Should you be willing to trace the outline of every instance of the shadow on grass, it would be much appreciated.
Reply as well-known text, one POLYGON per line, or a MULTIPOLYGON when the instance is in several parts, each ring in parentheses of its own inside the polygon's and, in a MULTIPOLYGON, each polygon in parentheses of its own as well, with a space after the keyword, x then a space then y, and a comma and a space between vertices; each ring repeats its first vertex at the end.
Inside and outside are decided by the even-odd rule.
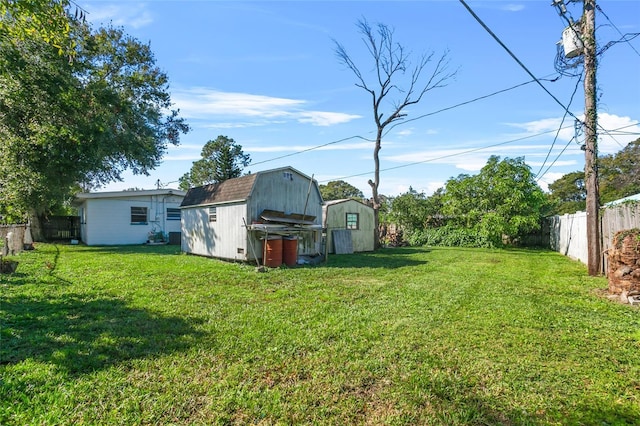
POLYGON ((197 320, 163 316, 148 310, 129 307, 124 301, 114 298, 105 298, 86 300, 79 295, 67 295, 54 299, 36 298, 23 296, 11 298, 0 298, 0 306, 4 317, 1 331, 0 364, 14 364, 29 359, 53 364, 70 374, 81 374, 109 367, 124 361, 178 351, 189 347, 202 333, 195 331, 197 320))
POLYGON ((576 408, 563 407, 557 403, 557 410, 538 407, 534 404, 517 407, 499 397, 493 397, 487 394, 459 378, 436 375, 436 377, 421 378, 420 388, 434 411, 439 421, 443 424, 494 425, 541 425, 556 424, 579 425, 638 425, 638 410, 633 410, 631 404, 623 406, 612 401, 607 402, 592 400, 587 396, 576 408))
POLYGON ((378 268, 393 269, 405 267, 424 265, 428 261, 411 256, 418 254, 419 255, 430 253, 430 249, 420 248, 403 247, 401 248, 386 248, 371 252, 348 254, 330 254, 327 262, 322 265, 328 268, 378 268))

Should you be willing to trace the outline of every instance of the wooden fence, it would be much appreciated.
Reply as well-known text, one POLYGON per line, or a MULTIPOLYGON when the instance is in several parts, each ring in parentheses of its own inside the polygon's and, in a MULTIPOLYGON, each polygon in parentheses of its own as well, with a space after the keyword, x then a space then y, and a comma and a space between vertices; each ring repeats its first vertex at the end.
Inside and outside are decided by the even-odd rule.
MULTIPOLYGON (((587 264, 588 256, 586 213, 581 211, 571 215, 556 216, 547 218, 547 225, 549 229, 549 242, 551 248, 565 255, 581 261, 582 263, 587 264)), ((613 237, 616 232, 629 229, 640 228, 640 202, 628 202, 620 204, 604 207, 600 211, 601 237, 601 249, 602 253, 601 272, 607 274, 607 264, 606 260, 607 250, 612 247, 613 237)))

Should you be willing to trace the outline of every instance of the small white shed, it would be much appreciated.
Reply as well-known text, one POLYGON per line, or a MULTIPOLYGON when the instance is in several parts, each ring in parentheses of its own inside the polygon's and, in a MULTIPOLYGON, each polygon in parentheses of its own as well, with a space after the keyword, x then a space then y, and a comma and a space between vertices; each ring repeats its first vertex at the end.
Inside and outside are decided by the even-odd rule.
POLYGON ((290 167, 284 167, 255 173, 213 184, 189 189, 181 205, 182 217, 182 251, 187 253, 237 261, 254 261, 265 257, 263 239, 271 237, 295 237, 297 241, 297 255, 315 255, 320 252, 322 223, 322 199, 317 182, 308 176, 290 167))
POLYGON ((180 205, 187 192, 174 189, 158 189, 156 190, 137 190, 110 192, 80 193, 76 195, 74 204, 78 207, 80 219, 80 238, 86 245, 117 245, 140 244, 147 242, 150 233, 161 232, 167 236, 172 233, 180 233, 180 205))
POLYGON ((374 250, 375 244, 374 240, 375 236, 374 231, 375 225, 373 208, 353 199, 342 199, 327 201, 323 208, 323 227, 325 228, 328 253, 365 252, 374 250), (336 247, 336 244, 342 245, 344 241, 347 243, 347 247, 336 247), (334 239, 335 234, 340 240, 334 239))

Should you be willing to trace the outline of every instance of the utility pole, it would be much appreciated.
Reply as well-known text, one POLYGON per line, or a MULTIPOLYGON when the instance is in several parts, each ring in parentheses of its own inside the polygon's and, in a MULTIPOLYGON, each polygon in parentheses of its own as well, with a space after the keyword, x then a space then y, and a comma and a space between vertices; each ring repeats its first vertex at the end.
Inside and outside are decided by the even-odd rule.
POLYGON ((595 16, 596 0, 584 0, 584 5, 582 21, 582 39, 584 47, 584 79, 585 113, 584 125, 585 129, 585 170, 586 198, 588 261, 588 273, 592 276, 599 275, 601 270, 601 251, 599 209, 598 166, 597 155, 597 123, 596 70, 597 66, 596 59, 595 16))

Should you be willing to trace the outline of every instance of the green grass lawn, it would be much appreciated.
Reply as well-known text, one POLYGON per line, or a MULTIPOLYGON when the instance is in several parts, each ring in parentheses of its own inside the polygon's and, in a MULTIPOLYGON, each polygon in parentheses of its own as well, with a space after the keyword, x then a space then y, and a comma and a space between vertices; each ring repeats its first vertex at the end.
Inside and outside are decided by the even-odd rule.
POLYGON ((286 424, 573 425, 611 425, 640 424, 640 310, 602 298, 607 279, 588 277, 585 266, 549 251, 404 248, 382 250, 375 253, 333 256, 326 265, 256 272, 255 267, 180 254, 175 246, 90 247, 40 244, 37 249, 14 257, 21 262, 15 275, 0 275, 0 424, 286 424))

